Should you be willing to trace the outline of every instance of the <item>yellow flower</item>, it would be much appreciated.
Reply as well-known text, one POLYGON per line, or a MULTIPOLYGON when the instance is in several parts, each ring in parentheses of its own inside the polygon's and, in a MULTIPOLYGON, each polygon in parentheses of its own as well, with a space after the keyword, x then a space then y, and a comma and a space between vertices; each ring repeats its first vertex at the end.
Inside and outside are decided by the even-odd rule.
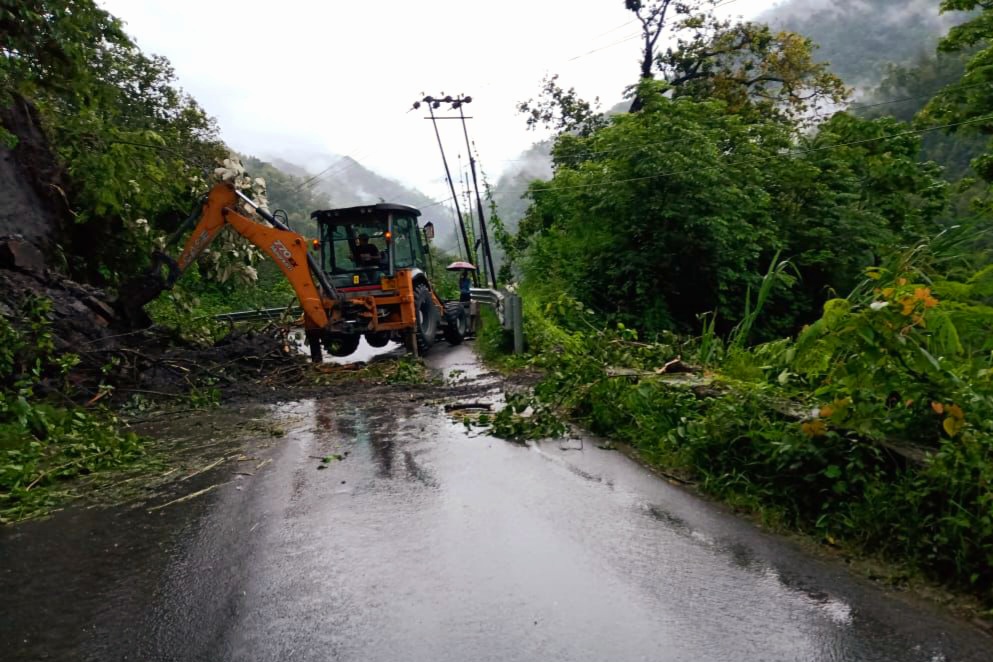
POLYGON ((810 421, 806 421, 801 424, 801 431, 807 436, 811 438, 820 437, 825 435, 827 431, 827 427, 822 418, 810 421))
POLYGON ((943 422, 943 428, 950 437, 955 437, 961 430, 964 426, 964 421, 950 417, 948 417, 943 422))
POLYGON ((901 299, 900 302, 902 306, 902 315, 906 316, 910 316, 913 312, 916 307, 916 299, 908 296, 901 299))
POLYGON ((938 304, 938 300, 931 295, 930 288, 915 288, 914 299, 923 302, 926 309, 934 307, 938 304))

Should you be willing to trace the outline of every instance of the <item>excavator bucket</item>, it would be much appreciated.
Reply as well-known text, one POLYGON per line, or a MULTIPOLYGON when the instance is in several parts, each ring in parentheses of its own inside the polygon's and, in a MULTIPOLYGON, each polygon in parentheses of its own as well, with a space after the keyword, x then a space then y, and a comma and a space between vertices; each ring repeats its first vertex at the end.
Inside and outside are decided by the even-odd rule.
POLYGON ((123 326, 130 330, 144 329, 152 325, 152 320, 144 309, 145 305, 154 300, 164 291, 171 288, 179 274, 176 262, 164 254, 157 252, 153 256, 153 265, 148 271, 122 284, 118 291, 118 296, 114 303, 114 307, 123 326), (163 275, 163 266, 169 266, 169 276, 163 275))
POLYGON ((272 259, 288 279, 301 305, 308 328, 327 329, 331 324, 327 307, 338 298, 338 292, 309 253, 305 239, 225 181, 215 185, 203 200, 202 208, 195 211, 167 242, 167 246, 176 242, 190 225, 197 222, 176 260, 161 252, 153 253, 152 266, 146 273, 124 284, 120 289, 115 305, 124 325, 130 328, 144 328, 152 323, 143 307, 173 285, 182 274, 226 227, 230 227, 272 259), (239 200, 247 204, 269 225, 242 215, 238 210, 239 200))

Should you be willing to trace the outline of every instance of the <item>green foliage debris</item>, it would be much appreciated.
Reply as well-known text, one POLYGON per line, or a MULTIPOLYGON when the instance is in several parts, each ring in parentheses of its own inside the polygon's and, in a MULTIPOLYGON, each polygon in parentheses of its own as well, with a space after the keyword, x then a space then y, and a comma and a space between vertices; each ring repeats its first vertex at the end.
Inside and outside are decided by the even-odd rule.
POLYGON ((105 410, 84 408, 58 401, 57 392, 66 393, 70 387, 65 380, 69 370, 79 361, 74 354, 57 352, 47 317, 51 303, 42 299, 29 299, 19 314, 20 324, 16 326, 0 315, 0 522, 16 521, 38 515, 61 502, 66 495, 65 480, 128 466, 144 457, 143 440, 122 428, 120 420, 105 410))

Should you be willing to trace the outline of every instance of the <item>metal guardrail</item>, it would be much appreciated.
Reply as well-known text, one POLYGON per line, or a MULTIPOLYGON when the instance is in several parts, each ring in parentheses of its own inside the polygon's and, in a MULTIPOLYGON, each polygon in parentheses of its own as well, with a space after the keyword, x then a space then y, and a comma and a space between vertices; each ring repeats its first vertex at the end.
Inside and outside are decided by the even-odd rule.
POLYGON ((293 316, 298 316, 302 314, 302 308, 298 307, 281 307, 219 314, 212 317, 217 321, 236 322, 278 319, 288 313, 293 316))
POLYGON ((507 324, 506 316, 505 295, 498 290, 483 288, 470 288, 470 294, 471 300, 490 307, 495 311, 501 324, 504 328, 509 330, 510 328, 507 324))
POLYGON ((517 294, 507 293, 492 289, 480 288, 470 288, 470 295, 472 300, 491 307, 495 311, 503 329, 514 332, 514 354, 520 354, 524 353, 523 328, 523 313, 521 297, 517 294))

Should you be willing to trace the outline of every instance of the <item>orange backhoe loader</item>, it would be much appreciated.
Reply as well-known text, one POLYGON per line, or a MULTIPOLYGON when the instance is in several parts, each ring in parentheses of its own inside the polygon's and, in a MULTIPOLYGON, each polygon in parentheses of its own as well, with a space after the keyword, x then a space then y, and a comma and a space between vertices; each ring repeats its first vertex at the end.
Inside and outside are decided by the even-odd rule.
POLYGON ((267 254, 287 277, 303 309, 303 323, 313 362, 322 361, 322 348, 339 357, 354 353, 363 335, 371 346, 382 347, 392 340, 403 341, 409 350, 419 354, 428 350, 440 334, 451 344, 461 343, 469 328, 468 310, 458 301, 442 302, 427 279, 428 250, 417 220, 421 212, 411 207, 395 204, 380 204, 312 212, 321 234, 312 247, 320 252, 319 260, 313 255, 308 241, 226 182, 216 184, 205 198, 199 220, 176 260, 157 252, 152 272, 122 289, 117 306, 134 325, 146 318, 141 307, 173 284, 224 228, 230 227, 267 254), (238 212, 239 201, 249 204, 270 226, 238 212), (162 266, 168 267, 168 276, 162 276, 162 266))

